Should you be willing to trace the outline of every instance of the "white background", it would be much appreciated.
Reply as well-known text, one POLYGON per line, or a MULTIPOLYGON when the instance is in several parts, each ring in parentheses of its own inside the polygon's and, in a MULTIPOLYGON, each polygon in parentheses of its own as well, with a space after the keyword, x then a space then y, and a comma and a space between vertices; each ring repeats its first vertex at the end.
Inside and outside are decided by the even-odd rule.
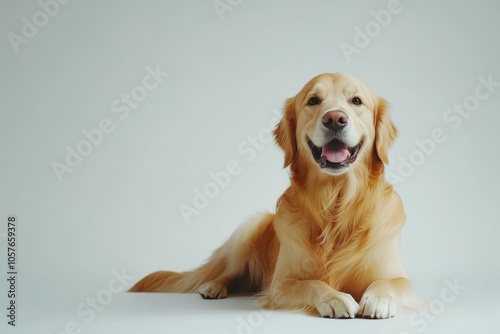
MULTIPOLYGON (((23 36, 23 16, 31 23, 42 8, 38 2, 4 2, 0 5, 1 109, 0 136, 0 230, 1 264, 5 268, 5 235, 8 215, 18 216, 18 326, 11 329, 2 310, 1 327, 19 333, 61 333, 68 322, 74 322, 81 333, 169 332, 202 331, 220 333, 245 332, 239 321, 257 312, 247 299, 235 299, 207 304, 196 296, 116 294, 91 321, 77 312, 78 305, 106 290, 115 270, 134 277, 120 288, 125 289, 146 274, 159 269, 188 270, 202 263, 239 224, 258 211, 273 210, 276 200, 288 184, 287 172, 281 168, 283 156, 271 141, 251 159, 237 147, 249 147, 249 139, 272 128, 283 99, 296 94, 311 77, 322 72, 346 72, 355 75, 391 103, 393 118, 401 133, 391 152, 389 171, 398 174, 405 159, 423 157, 413 171, 394 185, 406 204, 407 224, 402 231, 404 263, 416 289, 427 303, 440 298, 446 280, 467 286, 453 302, 435 312, 425 325, 412 323, 408 314, 383 322, 364 321, 338 322, 294 314, 275 313, 264 321, 253 320, 252 333, 298 330, 346 329, 388 333, 438 332, 447 328, 492 332, 499 327, 492 321, 498 315, 499 243, 500 224, 498 220, 500 92, 499 85, 455 128, 442 117, 448 109, 471 99, 482 77, 500 83, 499 3, 493 0, 476 2, 403 0, 384 28, 377 24, 371 11, 387 10, 389 1, 232 1, 231 10, 218 15, 211 0, 192 1, 73 1, 56 9, 47 22, 21 44, 13 47, 8 35, 23 36), (192 205, 194 192, 211 182, 210 173, 222 170, 234 159, 242 171, 188 223, 178 211, 181 204, 192 205), (52 163, 66 164, 67 147, 75 148, 86 138, 81 131, 94 129, 107 117, 115 127, 78 166, 58 180, 52 163), (112 102, 142 85, 148 67, 169 73, 123 120, 112 109, 112 102), (380 27, 349 61, 342 51, 342 42, 355 46, 355 28, 380 27), (427 140, 438 127, 447 138, 428 154, 418 153, 417 141, 427 140)), ((1 278, 1 310, 7 305, 5 278, 1 278)))

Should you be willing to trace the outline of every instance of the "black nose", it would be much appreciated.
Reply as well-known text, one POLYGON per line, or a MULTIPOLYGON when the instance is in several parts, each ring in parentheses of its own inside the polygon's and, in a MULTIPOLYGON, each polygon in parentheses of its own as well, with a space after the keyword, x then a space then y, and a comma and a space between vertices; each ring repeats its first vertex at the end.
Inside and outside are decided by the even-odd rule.
POLYGON ((348 124, 348 117, 344 112, 340 111, 328 111, 323 117, 322 122, 323 126, 324 126, 330 130, 337 132, 341 130, 347 126, 348 124))

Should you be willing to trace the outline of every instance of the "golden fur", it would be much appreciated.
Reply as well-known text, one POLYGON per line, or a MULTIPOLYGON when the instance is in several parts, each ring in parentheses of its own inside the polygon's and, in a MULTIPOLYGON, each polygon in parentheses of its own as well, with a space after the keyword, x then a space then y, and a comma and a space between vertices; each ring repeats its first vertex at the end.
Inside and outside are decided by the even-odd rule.
POLYGON ((384 181, 384 163, 388 164, 388 151, 397 136, 397 130, 389 117, 387 102, 373 93, 359 80, 346 74, 320 74, 308 82, 298 94, 285 102, 282 119, 274 131, 275 140, 285 153, 285 167, 290 166, 290 186, 278 200, 276 214, 265 214, 238 228, 226 243, 217 249, 206 264, 195 270, 182 273, 159 271, 146 276, 130 289, 135 292, 200 292, 203 298, 223 298, 234 292, 257 292, 260 303, 264 308, 301 310, 326 317, 351 318, 357 315, 374 318, 394 317, 397 308, 402 309, 419 307, 419 302, 414 296, 400 259, 399 242, 399 231, 405 220, 402 202, 391 185, 384 181), (328 157, 328 150, 346 151, 327 148, 326 137, 333 138, 323 120, 328 111, 343 115, 349 120, 345 130, 339 130, 336 136, 346 142, 359 143, 359 153, 349 146, 349 157, 356 156, 347 166, 334 164, 335 168, 323 167, 312 155, 314 145, 328 157))

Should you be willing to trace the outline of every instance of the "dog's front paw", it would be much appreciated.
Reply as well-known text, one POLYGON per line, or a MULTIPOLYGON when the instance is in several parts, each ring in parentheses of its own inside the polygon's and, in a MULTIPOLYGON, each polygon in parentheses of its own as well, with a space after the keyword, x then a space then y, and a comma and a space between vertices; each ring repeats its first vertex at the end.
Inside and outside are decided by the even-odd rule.
POLYGON ((316 303, 316 307, 321 316, 327 318, 354 318, 358 311, 359 307, 357 303, 351 295, 345 293, 339 292, 335 292, 333 293, 329 293, 324 296, 316 303))
POLYGON ((200 287, 199 292, 203 299, 222 299, 226 297, 227 295, 227 291, 226 286, 220 283, 214 282, 207 282, 200 287))
POLYGON ((366 292, 361 299, 360 304, 358 315, 368 318, 375 319, 385 319, 394 317, 396 314, 397 308, 396 304, 393 299, 389 296, 385 296, 368 292, 366 292))

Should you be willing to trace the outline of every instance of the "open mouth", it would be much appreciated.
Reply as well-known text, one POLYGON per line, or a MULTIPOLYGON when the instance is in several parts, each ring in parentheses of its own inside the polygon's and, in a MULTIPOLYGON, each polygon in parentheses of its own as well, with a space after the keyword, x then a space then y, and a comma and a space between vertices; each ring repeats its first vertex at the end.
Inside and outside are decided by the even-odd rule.
POLYGON ((337 169, 346 168, 356 160, 359 151, 362 143, 358 143, 355 147, 349 147, 339 139, 333 139, 321 147, 318 147, 313 144, 311 140, 308 141, 313 157, 322 169, 323 168, 337 169))

